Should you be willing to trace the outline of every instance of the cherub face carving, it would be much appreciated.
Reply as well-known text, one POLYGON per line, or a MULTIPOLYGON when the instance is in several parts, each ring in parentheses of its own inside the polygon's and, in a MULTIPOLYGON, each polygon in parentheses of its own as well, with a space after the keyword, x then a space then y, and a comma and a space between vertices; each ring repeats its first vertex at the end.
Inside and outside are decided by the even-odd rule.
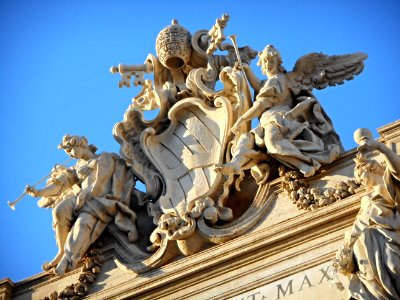
POLYGON ((261 61, 262 66, 261 67, 262 72, 269 77, 273 76, 277 74, 278 74, 278 68, 279 64, 278 60, 276 56, 269 56, 265 55, 261 61))

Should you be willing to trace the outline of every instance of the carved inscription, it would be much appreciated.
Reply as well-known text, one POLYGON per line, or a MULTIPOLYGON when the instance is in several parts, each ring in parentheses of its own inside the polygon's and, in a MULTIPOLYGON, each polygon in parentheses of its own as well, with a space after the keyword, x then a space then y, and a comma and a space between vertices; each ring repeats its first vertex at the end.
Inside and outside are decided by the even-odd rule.
POLYGON ((343 289, 338 289, 332 274, 333 268, 329 263, 315 267, 278 281, 273 283, 271 283, 230 299, 241 300, 279 300, 283 299, 287 300, 296 299, 312 299, 316 300, 321 299, 346 299, 347 291, 343 289))

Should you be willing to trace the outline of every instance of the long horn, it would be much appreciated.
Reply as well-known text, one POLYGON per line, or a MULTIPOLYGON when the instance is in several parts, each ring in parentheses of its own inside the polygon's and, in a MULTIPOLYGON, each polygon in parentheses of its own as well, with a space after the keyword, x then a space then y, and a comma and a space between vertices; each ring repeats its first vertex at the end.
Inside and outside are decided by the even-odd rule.
MULTIPOLYGON (((234 35, 227 36, 230 38, 228 39, 231 39, 233 46, 234 47, 238 62, 240 67, 242 67, 242 62, 241 59, 237 44, 236 39, 237 35, 234 34, 234 35)), ((247 78, 245 71, 244 72, 243 67, 242 69, 243 75, 246 80, 247 81, 248 81, 247 78)))
POLYGON ((240 66, 242 66, 242 64, 238 48, 236 40, 237 35, 233 34, 235 35, 232 35, 228 36, 231 40, 234 47, 237 58, 240 66))
MULTIPOLYGON (((48 178, 56 171, 61 167, 63 167, 74 158, 72 157, 69 158, 69 159, 62 164, 57 166, 54 170, 44 177, 42 178, 33 185, 31 186, 34 187, 35 187, 42 182, 48 178)), ((25 192, 15 200, 11 202, 12 201, 7 201, 7 203, 12 210, 15 210, 15 205, 25 197, 29 193, 25 192)))

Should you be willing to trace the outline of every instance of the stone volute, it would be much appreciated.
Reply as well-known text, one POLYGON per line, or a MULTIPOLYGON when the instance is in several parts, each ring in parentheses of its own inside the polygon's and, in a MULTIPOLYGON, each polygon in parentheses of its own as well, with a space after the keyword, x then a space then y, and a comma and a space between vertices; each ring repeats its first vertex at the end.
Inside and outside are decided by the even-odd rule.
POLYGON ((179 25, 177 20, 173 19, 171 25, 166 27, 160 31, 157 37, 156 42, 156 49, 157 55, 160 61, 166 68, 171 69, 178 69, 182 68, 189 62, 192 52, 191 39, 191 35, 189 31, 183 27, 179 25))

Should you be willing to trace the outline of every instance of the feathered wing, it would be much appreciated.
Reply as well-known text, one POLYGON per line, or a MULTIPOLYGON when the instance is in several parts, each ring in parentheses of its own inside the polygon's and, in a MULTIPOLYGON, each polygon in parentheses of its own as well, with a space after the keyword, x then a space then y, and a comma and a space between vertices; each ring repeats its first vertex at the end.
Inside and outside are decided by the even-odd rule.
POLYGON ((293 71, 287 73, 287 78, 289 79, 289 83, 294 93, 297 94, 302 90, 310 91, 314 88, 323 89, 329 86, 333 86, 343 84, 345 80, 352 80, 354 76, 360 74, 364 67, 363 61, 367 58, 366 54, 359 52, 358 53, 343 55, 335 55, 329 56, 322 53, 310 53, 299 58, 295 64, 293 71))

